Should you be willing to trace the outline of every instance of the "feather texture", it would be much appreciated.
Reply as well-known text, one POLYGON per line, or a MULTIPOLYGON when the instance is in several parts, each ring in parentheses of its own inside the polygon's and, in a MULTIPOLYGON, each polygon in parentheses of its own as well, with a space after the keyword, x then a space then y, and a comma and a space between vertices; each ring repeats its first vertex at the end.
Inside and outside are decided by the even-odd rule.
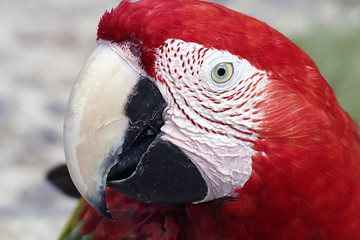
POLYGON ((259 129, 256 129, 259 138, 254 141, 252 147, 256 152, 252 157, 252 175, 243 188, 236 190, 237 197, 233 199, 220 199, 205 203, 179 206, 169 206, 146 204, 107 189, 107 204, 116 221, 106 220, 83 201, 81 205, 82 211, 77 217, 80 227, 73 229, 92 239, 236 239, 240 240, 305 239, 317 240, 324 239, 360 239, 360 144, 359 129, 349 115, 341 109, 332 90, 321 75, 314 62, 300 49, 284 36, 264 23, 248 16, 233 11, 212 3, 190 0, 143 0, 135 3, 125 0, 116 8, 104 14, 99 24, 98 38, 115 42, 131 41, 137 44, 144 69, 151 76, 155 78, 154 65, 156 57, 156 49, 162 46, 167 39, 175 39, 200 44, 207 48, 225 50, 248 61, 258 69, 267 72, 270 81, 266 87, 266 98, 257 105, 264 112, 259 129))
POLYGON ((107 239, 111 240, 120 239, 128 240, 133 239, 153 239, 166 240, 177 239, 179 233, 183 207, 179 206, 168 206, 148 204, 133 199, 107 188, 106 198, 112 200, 108 201, 109 209, 114 217, 114 221, 108 219, 101 215, 82 199, 69 224, 69 230, 64 232, 60 239, 83 239, 78 236, 88 239, 107 239))

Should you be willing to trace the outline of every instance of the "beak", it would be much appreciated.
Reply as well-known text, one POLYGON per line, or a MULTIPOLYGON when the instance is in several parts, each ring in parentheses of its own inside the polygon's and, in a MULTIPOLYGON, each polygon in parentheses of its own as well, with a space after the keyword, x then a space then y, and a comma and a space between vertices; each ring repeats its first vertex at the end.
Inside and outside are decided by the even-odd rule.
POLYGON ((150 203, 180 203, 200 201, 206 197, 208 190, 207 186, 199 171, 183 151, 173 144, 164 139, 160 129, 164 124, 162 113, 166 104, 154 82, 149 78, 138 64, 139 60, 132 53, 131 48, 125 44, 121 45, 104 41, 100 41, 81 72, 71 92, 64 127, 64 141, 65 155, 70 175, 76 187, 84 198, 98 211, 108 218, 112 218, 106 206, 105 195, 105 188, 108 186, 131 197, 150 203))

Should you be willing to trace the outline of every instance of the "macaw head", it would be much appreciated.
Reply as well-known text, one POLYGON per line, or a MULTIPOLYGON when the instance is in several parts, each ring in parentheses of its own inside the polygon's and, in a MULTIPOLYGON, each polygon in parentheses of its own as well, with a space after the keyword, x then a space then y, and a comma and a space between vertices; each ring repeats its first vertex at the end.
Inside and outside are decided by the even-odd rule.
POLYGON ((145 0, 133 2, 125 0, 113 10, 104 14, 98 26, 98 45, 79 75, 71 93, 64 128, 65 150, 67 162, 71 176, 78 190, 95 209, 109 217, 105 201, 105 186, 145 202, 165 204, 198 203, 226 197, 236 198, 239 192, 253 175, 259 175, 254 166, 275 164, 270 157, 270 149, 280 149, 277 156, 290 151, 285 147, 281 152, 281 143, 287 143, 294 139, 299 139, 304 131, 312 131, 312 124, 306 124, 305 119, 310 116, 316 122, 321 116, 308 111, 308 106, 333 110, 329 103, 334 100, 334 96, 313 62, 307 55, 284 36, 264 23, 255 19, 213 3, 191 0, 145 0), (269 139, 273 139, 276 144, 264 144, 269 139))

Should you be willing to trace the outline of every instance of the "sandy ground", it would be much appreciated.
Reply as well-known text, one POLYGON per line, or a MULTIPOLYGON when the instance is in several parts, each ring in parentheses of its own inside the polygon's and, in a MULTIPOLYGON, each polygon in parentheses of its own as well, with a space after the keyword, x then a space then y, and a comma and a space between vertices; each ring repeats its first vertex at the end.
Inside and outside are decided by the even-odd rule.
MULTIPOLYGON (((97 22, 104 11, 116 5, 119 1, 111 0, 80 0, 76 1, 64 0, 19 0, 15 1, 0 0, 0 170, 0 239, 56 239, 77 201, 64 196, 45 181, 46 170, 64 161, 62 142, 62 127, 67 98, 74 80, 95 44, 95 37, 97 22)), ((320 0, 315 2, 311 0, 300 1, 284 0, 227 0, 217 1, 239 11, 249 14, 267 22, 272 26, 289 36, 311 30, 315 26, 324 25, 335 28, 351 28, 360 25, 360 6, 357 0, 351 1, 320 0)))

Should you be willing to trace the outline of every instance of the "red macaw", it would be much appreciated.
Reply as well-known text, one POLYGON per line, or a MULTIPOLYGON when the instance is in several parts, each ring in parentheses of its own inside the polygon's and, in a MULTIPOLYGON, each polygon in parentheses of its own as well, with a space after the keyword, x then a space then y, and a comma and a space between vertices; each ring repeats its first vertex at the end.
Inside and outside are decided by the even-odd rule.
POLYGON ((282 34, 260 21, 216 4, 195 0, 150 0, 134 1, 124 0, 113 10, 104 14, 98 26, 98 45, 80 74, 71 94, 64 129, 65 153, 70 174, 75 185, 84 198, 63 234, 61 239, 220 239, 257 240, 304 239, 351 240, 360 239, 360 144, 359 129, 350 117, 339 105, 333 92, 310 57, 282 34))

